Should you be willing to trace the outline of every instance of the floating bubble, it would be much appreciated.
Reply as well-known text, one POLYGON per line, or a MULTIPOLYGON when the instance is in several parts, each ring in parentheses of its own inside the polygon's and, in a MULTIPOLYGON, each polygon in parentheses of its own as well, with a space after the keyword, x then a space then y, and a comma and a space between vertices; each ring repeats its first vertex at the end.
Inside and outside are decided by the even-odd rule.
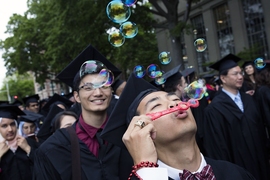
POLYGON ((121 25, 119 29, 121 33, 122 33, 125 38, 132 38, 136 36, 138 32, 138 28, 136 24, 132 22, 128 21, 126 22, 125 22, 122 24, 121 25))
POLYGON ((164 73, 163 71, 157 71, 155 80, 155 84, 157 85, 161 85, 165 83, 166 82, 166 78, 163 77, 164 73))
POLYGON ((94 60, 89 60, 85 62, 81 65, 79 72, 80 74, 81 79, 84 75, 88 74, 97 73, 106 67, 102 62, 94 60))
POLYGON ((265 64, 264 59, 260 58, 256 58, 254 61, 255 67, 258 69, 262 69, 266 66, 266 62, 265 64))
POLYGON ((207 47, 206 40, 202 38, 199 38, 194 41, 194 45, 196 49, 197 52, 201 52, 205 51, 207 47))
POLYGON ((141 78, 145 76, 145 70, 143 66, 142 65, 139 65, 135 66, 135 67, 133 71, 135 75, 137 78, 141 78))
POLYGON ((159 62, 160 60, 161 64, 166 65, 170 63, 171 61, 171 59, 170 52, 161 52, 159 55, 159 62))
POLYGON ((107 87, 112 85, 112 84, 114 81, 114 77, 113 73, 109 70, 108 71, 108 76, 106 84, 103 86, 107 86, 107 87))
POLYGON ((123 4, 126 6, 131 6, 136 3, 137 0, 122 0, 123 4))
POLYGON ((92 85, 94 89, 99 88, 107 84, 108 80, 110 76, 109 74, 109 70, 107 69, 102 69, 98 74, 91 82, 92 85))
POLYGON ((199 100, 202 99, 206 92, 206 90, 205 86, 202 81, 199 80, 197 81, 192 82, 189 86, 185 88, 185 92, 187 96, 191 99, 195 99, 199 100))
POLYGON ((160 71, 159 66, 155 64, 150 64, 147 68, 146 73, 147 71, 147 75, 151 78, 156 78, 158 73, 160 73, 157 71, 160 71))
POLYGON ((120 1, 122 0, 114 0, 110 2, 109 2, 106 8, 106 13, 109 19, 116 23, 122 23, 128 20, 131 14, 131 11, 129 7, 125 6, 125 4, 120 1))
POLYGON ((123 45, 125 41, 125 37, 119 32, 117 31, 115 31, 111 33, 108 35, 108 40, 112 46, 117 47, 119 47, 123 45))

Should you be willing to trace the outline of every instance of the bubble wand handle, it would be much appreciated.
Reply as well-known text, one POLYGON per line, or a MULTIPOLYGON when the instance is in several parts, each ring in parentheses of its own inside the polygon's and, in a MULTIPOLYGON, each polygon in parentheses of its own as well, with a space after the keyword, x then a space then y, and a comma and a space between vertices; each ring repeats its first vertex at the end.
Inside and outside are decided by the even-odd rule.
POLYGON ((176 111, 182 110, 186 110, 191 107, 195 107, 194 108, 199 106, 199 101, 195 99, 191 99, 187 102, 181 102, 174 107, 169 109, 158 112, 146 114, 146 115, 150 117, 152 121, 157 119, 164 115, 172 113, 176 111))

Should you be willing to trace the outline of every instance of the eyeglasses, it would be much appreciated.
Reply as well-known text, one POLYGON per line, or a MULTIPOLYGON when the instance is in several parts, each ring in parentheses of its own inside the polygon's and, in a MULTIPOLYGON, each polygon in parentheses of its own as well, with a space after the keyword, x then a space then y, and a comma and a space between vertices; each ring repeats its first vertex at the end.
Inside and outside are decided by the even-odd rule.
POLYGON ((244 74, 244 72, 235 72, 228 75, 237 76, 238 75, 243 76, 244 74))
POLYGON ((78 88, 80 89, 78 90, 83 89, 86 91, 90 91, 88 92, 93 91, 98 88, 102 90, 103 91, 108 91, 110 88, 110 86, 95 86, 91 83, 86 83, 78 88))

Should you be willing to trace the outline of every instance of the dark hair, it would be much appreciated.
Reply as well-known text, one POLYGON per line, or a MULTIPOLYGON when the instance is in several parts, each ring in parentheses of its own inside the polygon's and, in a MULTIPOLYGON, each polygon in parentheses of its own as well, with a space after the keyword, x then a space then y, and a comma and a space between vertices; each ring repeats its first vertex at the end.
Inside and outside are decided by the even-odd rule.
POLYGON ((60 127, 62 120, 64 117, 65 116, 72 116, 76 119, 78 119, 78 118, 77 114, 72 111, 64 111, 60 112, 57 114, 56 115, 52 121, 53 125, 53 128, 52 129, 54 133, 57 129, 60 129, 60 127))
POLYGON ((255 79, 256 83, 256 87, 265 86, 263 85, 270 87, 270 65, 266 65, 266 67, 260 71, 260 72, 256 74, 255 79))
POLYGON ((177 86, 179 83, 180 85, 182 80, 180 77, 180 79, 172 81, 169 82, 165 84, 163 90, 167 92, 175 92, 177 90, 177 86))
MULTIPOLYGON (((229 75, 228 74, 229 69, 224 70, 219 72, 219 77, 222 75, 225 76, 229 75)), ((223 84, 222 80, 221 79, 221 78, 218 79, 220 80, 220 84, 223 84)))
MULTIPOLYGON (((254 64, 249 64, 243 67, 244 74, 243 78, 244 76, 244 82, 245 82, 248 89, 252 89, 255 90, 256 86, 251 80, 248 74, 246 73, 245 68, 247 66, 251 65, 253 67, 254 71, 253 76, 254 76, 254 80, 255 78, 257 73, 255 72, 257 72, 255 67, 254 64)), ((256 80, 255 81, 256 83, 256 80)))

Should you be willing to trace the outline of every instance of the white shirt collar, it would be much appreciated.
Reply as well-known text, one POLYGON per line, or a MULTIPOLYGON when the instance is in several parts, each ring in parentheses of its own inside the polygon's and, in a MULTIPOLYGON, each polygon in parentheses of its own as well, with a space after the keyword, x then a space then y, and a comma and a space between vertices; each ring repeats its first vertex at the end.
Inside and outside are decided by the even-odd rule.
MULTIPOLYGON (((170 177, 175 180, 180 180, 179 173, 183 173, 183 170, 176 169, 167 165, 161 161, 159 159, 158 162, 157 162, 159 166, 159 167, 164 168, 166 168, 168 172, 169 177, 170 177)), ((200 152, 201 156, 201 161, 200 166, 198 170, 194 172, 191 172, 194 174, 198 172, 201 172, 202 170, 207 164, 203 155, 200 152)))

